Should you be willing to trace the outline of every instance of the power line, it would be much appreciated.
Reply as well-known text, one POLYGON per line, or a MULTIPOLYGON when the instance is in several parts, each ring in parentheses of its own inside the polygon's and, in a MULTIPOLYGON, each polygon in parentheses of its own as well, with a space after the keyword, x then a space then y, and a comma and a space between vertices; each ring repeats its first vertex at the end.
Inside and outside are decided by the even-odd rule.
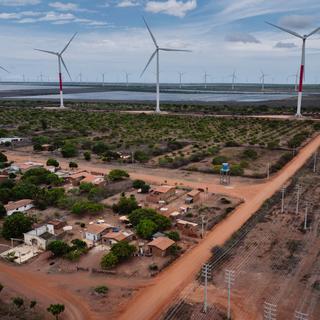
POLYGON ((225 282, 227 283, 228 293, 228 301, 227 318, 229 320, 231 317, 231 287, 234 283, 235 279, 235 272, 231 270, 225 270, 225 282))

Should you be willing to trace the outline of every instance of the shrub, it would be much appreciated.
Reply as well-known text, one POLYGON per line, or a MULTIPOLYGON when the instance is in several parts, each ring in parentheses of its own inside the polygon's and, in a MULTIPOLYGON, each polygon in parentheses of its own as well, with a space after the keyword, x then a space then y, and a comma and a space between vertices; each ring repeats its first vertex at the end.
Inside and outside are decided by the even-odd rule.
POLYGON ((95 292, 101 295, 104 295, 108 293, 109 289, 107 286, 101 285, 103 286, 97 286, 94 290, 95 292))
POLYGON ((125 261, 126 260, 131 257, 136 250, 136 247, 132 245, 125 241, 120 241, 112 246, 110 252, 114 254, 117 258, 119 262, 125 261))
POLYGON ((76 146, 70 143, 66 143, 61 149, 61 153, 64 158, 69 158, 77 156, 78 152, 76 146))
POLYGON ((146 184, 145 181, 141 180, 134 180, 132 186, 134 187, 132 188, 139 189, 140 189, 146 184))
POLYGON ((115 213, 122 214, 126 215, 129 214, 135 210, 139 208, 138 204, 135 197, 133 196, 128 197, 124 196, 121 196, 118 202, 118 203, 113 205, 112 208, 115 213))
POLYGON ((2 232, 2 236, 6 239, 8 240, 12 238, 19 238, 19 239, 23 237, 23 234, 31 230, 33 222, 31 218, 27 216, 22 213, 13 213, 12 215, 5 218, 3 225, 2 232))
POLYGON ((129 175, 125 170, 117 169, 113 169, 115 170, 111 170, 107 177, 108 177, 109 180, 114 181, 120 181, 124 179, 129 177, 129 175))
POLYGON ((49 160, 48 158, 46 165, 49 166, 59 167, 59 162, 55 159, 50 158, 49 160))
POLYGON ((245 149, 242 154, 242 157, 246 159, 255 160, 258 158, 258 153, 253 149, 247 148, 249 149, 245 149))
POLYGON ((228 162, 228 158, 224 156, 218 156, 214 158, 213 157, 212 164, 215 165, 222 165, 220 164, 224 163, 228 162))
POLYGON ((231 164, 230 173, 230 174, 236 176, 240 176, 244 174, 244 169, 238 164, 233 164, 232 166, 231 164))
POLYGON ((103 204, 93 202, 85 200, 81 200, 74 203, 71 210, 73 214, 94 214, 102 212, 104 208, 103 204))
POLYGON ((7 162, 8 161, 7 157, 4 153, 0 152, 0 162, 7 162))
POLYGON ((174 241, 179 241, 180 239, 180 234, 176 231, 172 231, 165 233, 167 237, 174 241))
POLYGON ((115 267, 118 263, 118 259, 116 255, 114 253, 110 252, 109 253, 103 256, 100 263, 102 269, 110 269, 115 267))
POLYGON ((78 168, 78 164, 75 162, 71 161, 70 163, 69 161, 69 168, 78 168))
POLYGON ((65 255, 70 252, 71 248, 68 244, 61 240, 57 240, 50 242, 47 248, 50 251, 54 254, 55 257, 61 257, 65 255))
POLYGON ((150 271, 157 271, 159 269, 157 264, 153 263, 151 264, 150 264, 148 268, 149 268, 150 271))
POLYGON ((51 313, 52 315, 56 317, 56 320, 58 320, 59 315, 63 312, 64 312, 65 308, 66 307, 62 304, 51 304, 47 309, 47 311, 51 313))
POLYGON ((84 153, 84 158, 86 161, 90 161, 91 159, 91 153, 87 151, 85 152, 84 153))

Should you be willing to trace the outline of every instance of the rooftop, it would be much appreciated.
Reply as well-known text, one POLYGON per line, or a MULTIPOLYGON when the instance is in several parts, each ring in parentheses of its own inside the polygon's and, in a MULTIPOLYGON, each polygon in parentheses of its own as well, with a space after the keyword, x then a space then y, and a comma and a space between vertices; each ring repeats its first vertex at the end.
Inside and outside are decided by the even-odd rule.
POLYGON ((152 246, 156 247, 161 250, 163 251, 166 250, 174 244, 176 243, 172 240, 166 237, 159 237, 148 243, 148 246, 152 246))
POLYGON ((175 187, 173 186, 162 185, 164 186, 159 186, 153 189, 152 191, 156 193, 166 193, 173 189, 175 189, 175 187))
POLYGON ((108 239, 113 239, 117 241, 123 241, 127 239, 129 237, 133 235, 133 233, 131 232, 119 231, 121 232, 109 232, 103 236, 103 238, 108 239))
POLYGON ((31 204, 32 204, 32 200, 30 199, 24 199, 14 202, 9 202, 8 204, 4 206, 7 212, 8 211, 14 210, 31 204))
POLYGON ((89 225, 86 232, 94 234, 98 234, 102 233, 107 230, 112 228, 112 226, 108 224, 103 223, 101 224, 95 224, 89 225))
POLYGON ((193 190, 189 192, 188 191, 187 196, 192 197, 194 197, 200 194, 201 192, 198 190, 193 190))

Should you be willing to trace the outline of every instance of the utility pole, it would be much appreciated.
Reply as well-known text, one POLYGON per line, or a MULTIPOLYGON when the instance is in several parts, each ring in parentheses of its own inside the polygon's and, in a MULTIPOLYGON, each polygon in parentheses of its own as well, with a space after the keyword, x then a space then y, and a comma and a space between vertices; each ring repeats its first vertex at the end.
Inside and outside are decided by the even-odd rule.
POLYGON ((268 163, 267 166, 267 178, 269 181, 270 177, 270 163, 268 163))
POLYGON ((205 264, 202 269, 202 277, 204 277, 205 284, 204 285, 204 301, 203 312, 206 313, 207 313, 207 293, 208 279, 212 277, 211 276, 210 272, 211 272, 209 264, 205 264))
POLYGON ((266 302, 264 302, 264 320, 276 320, 277 316, 277 305, 266 302))
POLYGON ((306 202, 305 212, 304 223, 304 230, 307 230, 308 213, 308 208, 309 204, 310 203, 306 202))
POLYGON ((202 215, 201 218, 201 238, 203 239, 205 235, 205 227, 206 221, 205 217, 206 219, 205 215, 202 215))
POLYGON ((235 279, 235 271, 229 270, 225 270, 225 282, 227 283, 228 293, 228 300, 227 315, 227 319, 230 320, 231 318, 231 287, 234 283, 235 279))
POLYGON ((296 190, 297 188, 297 194, 296 209, 296 214, 300 213, 299 212, 299 207, 300 197, 301 189, 301 185, 297 185, 296 190))
POLYGON ((315 174, 317 171, 317 158, 318 154, 317 150, 314 154, 314 158, 313 171, 315 174))
POLYGON ((308 320, 308 314, 297 311, 295 311, 295 319, 298 320, 308 320))
POLYGON ((284 213, 284 203, 286 188, 284 187, 282 187, 281 192, 281 213, 284 213))

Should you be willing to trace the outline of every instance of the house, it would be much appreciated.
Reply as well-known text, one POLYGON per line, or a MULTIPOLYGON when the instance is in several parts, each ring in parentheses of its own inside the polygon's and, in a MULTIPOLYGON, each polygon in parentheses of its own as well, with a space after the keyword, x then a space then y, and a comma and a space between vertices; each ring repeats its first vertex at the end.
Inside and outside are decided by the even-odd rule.
POLYGON ((6 137, 8 138, 0 138, 0 145, 6 144, 7 143, 11 143, 18 142, 22 141, 22 138, 16 137, 10 137, 12 138, 6 137))
POLYGON ((68 224, 64 221, 56 219, 55 219, 53 220, 52 220, 47 223, 48 225, 52 225, 54 229, 55 232, 62 229, 68 224))
POLYGON ((16 166, 20 169, 22 173, 24 173, 29 170, 31 169, 42 168, 44 167, 44 164, 31 161, 27 161, 29 162, 19 163, 17 163, 16 166))
POLYGON ((102 243, 106 244, 111 245, 115 244, 121 241, 125 241, 129 242, 135 239, 135 235, 133 232, 129 231, 121 231, 117 232, 109 232, 102 236, 102 243))
POLYGON ((26 233, 24 233, 24 243, 27 245, 34 246, 42 250, 46 250, 49 243, 54 240, 56 239, 53 225, 46 224, 48 225, 43 225, 36 228, 26 233))
POLYGON ((197 236, 198 234, 198 224, 194 223, 184 220, 178 219, 176 222, 177 228, 184 234, 190 236, 197 236))
POLYGON ((182 214, 178 211, 175 211, 171 213, 170 214, 169 216, 171 220, 175 220, 179 218, 181 215, 182 214))
POLYGON ((68 176, 67 179, 72 185, 77 186, 78 186, 83 179, 90 174, 86 171, 81 171, 74 173, 68 176))
POLYGON ((50 144, 42 144, 41 147, 42 151, 52 151, 54 150, 54 146, 50 144))
POLYGON ((102 186, 105 184, 105 180, 103 175, 95 175, 90 173, 86 171, 82 171, 72 174, 68 177, 66 178, 73 184, 71 185, 77 186, 81 183, 90 183, 96 186, 102 186))
POLYGON ((188 193, 187 194, 187 198, 186 196, 185 203, 187 204, 194 203, 200 200, 201 192, 198 190, 193 190, 188 193))
POLYGON ((13 201, 4 206, 6 210, 8 216, 12 215, 15 212, 25 212, 33 208, 34 206, 31 199, 24 199, 17 201, 13 202, 13 201))
POLYGON ((148 201, 154 203, 159 203, 159 201, 166 201, 171 197, 175 195, 176 189, 174 186, 163 185, 155 188, 150 191, 146 199, 148 201))
POLYGON ((166 237, 159 237, 148 243, 148 246, 150 253, 156 256, 160 256, 162 257, 166 256, 169 252, 170 248, 176 243, 174 241, 166 237))
POLYGON ((101 186, 105 185, 105 180, 104 176, 98 176, 90 174, 89 173, 82 181, 81 179, 81 183, 90 183, 96 186, 101 186))
POLYGON ((100 241, 103 235, 104 235, 113 229, 113 228, 111 225, 103 223, 99 224, 93 224, 89 225, 85 233, 85 237, 87 241, 88 240, 94 242, 100 241))

